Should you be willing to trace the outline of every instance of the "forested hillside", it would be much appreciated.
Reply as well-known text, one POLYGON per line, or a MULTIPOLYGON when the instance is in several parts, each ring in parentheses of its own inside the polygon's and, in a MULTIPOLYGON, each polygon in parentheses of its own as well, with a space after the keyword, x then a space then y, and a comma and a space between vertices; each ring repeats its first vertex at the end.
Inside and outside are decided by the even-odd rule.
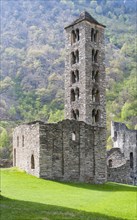
POLYGON ((137 9, 136 4, 136 0, 93 0, 15 0, 1 0, 1 84, 0 91, 1 95, 0 104, 0 115, 1 119, 0 130, 0 139, 1 157, 9 157, 11 150, 11 136, 12 128, 17 124, 27 121, 38 120, 42 120, 50 122, 55 122, 63 118, 64 100, 64 74, 65 42, 64 27, 77 17, 81 11, 86 10, 100 22, 107 26, 105 35, 106 39, 106 70, 107 88, 106 92, 107 96, 107 108, 108 148, 110 144, 110 121, 113 120, 124 122, 129 128, 134 129, 137 125, 137 118, 136 114, 137 110, 136 75, 136 13, 137 9))

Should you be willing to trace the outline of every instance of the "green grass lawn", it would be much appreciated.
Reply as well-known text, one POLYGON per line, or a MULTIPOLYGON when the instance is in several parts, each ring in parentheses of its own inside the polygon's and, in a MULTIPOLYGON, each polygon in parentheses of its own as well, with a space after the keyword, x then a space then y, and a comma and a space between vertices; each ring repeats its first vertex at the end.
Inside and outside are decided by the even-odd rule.
POLYGON ((105 220, 117 220, 124 219, 137 220, 137 194, 136 187, 119 184, 112 183, 108 183, 103 185, 96 185, 77 183, 63 183, 52 181, 45 180, 34 177, 18 170, 14 168, 9 169, 2 169, 1 172, 1 209, 1 213, 0 220, 63 220, 105 220))

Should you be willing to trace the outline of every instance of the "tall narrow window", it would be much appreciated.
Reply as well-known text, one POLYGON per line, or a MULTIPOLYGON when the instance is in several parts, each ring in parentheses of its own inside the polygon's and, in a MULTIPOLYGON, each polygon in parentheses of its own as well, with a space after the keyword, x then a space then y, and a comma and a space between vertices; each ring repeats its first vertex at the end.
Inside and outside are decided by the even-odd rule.
POLYGON ((17 147, 19 147, 19 136, 17 136, 17 147))
POLYGON ((112 167, 112 161, 111 158, 108 162, 109 167, 112 167))
POLYGON ((98 40, 98 31, 96 29, 94 32, 94 41, 97 42, 98 40))
POLYGON ((92 27, 91 32, 91 40, 93 43, 94 39, 94 29, 92 27))
POLYGON ((76 120, 76 114, 74 110, 72 108, 71 114, 71 118, 76 120))
POLYGON ((79 88, 77 87, 75 91, 77 101, 79 98, 79 88))
POLYGON ((97 50, 94 56, 94 60, 97 64, 98 60, 98 57, 99 51, 97 50))
POLYGON ((16 166, 16 149, 14 147, 14 152, 13 156, 14 154, 13 162, 13 166, 16 166))
POLYGON ((72 52, 71 55, 71 63, 72 65, 76 63, 76 57, 74 52, 72 52))
POLYGON ((92 123, 95 124, 95 120, 96 110, 94 108, 92 111, 92 123))
POLYGON ((95 78, 95 82, 99 82, 99 71, 96 71, 95 78))
POLYGON ((76 38, 78 42, 80 38, 79 33, 79 29, 76 29, 76 38))
POLYGON ((79 52, 80 51, 76 50, 76 56, 75 54, 76 58, 76 63, 79 63, 79 52))
POLYGON ((76 109, 76 119, 79 120, 79 111, 80 110, 76 109))
POLYGON ((133 152, 131 152, 130 155, 130 168, 133 169, 133 152))
POLYGON ((95 102, 96 101, 95 96, 96 98, 96 92, 94 88, 92 91, 92 101, 95 102))
POLYGON ((31 169, 35 169, 35 165, 34 156, 32 153, 31 158, 31 169))
POLYGON ((92 50, 92 62, 94 62, 94 56, 95 52, 93 48, 92 50))
POLYGON ((76 78, 76 82, 80 81, 79 80, 79 71, 77 69, 75 72, 76 78))
POLYGON ((92 74, 92 79, 94 83, 95 80, 95 71, 93 69, 92 74))
POLYGON ((98 90, 96 90, 95 98, 95 102, 99 102, 100 100, 100 95, 98 90))
POLYGON ((22 147, 24 147, 24 135, 22 135, 22 147))
POLYGON ((100 111, 98 109, 95 115, 95 121, 97 124, 100 120, 100 111))
POLYGON ((76 81, 76 76, 73 70, 71 73, 71 83, 75 83, 76 81))
POLYGON ((75 93, 74 89, 71 89, 71 101, 75 101, 75 93))
POLYGON ((76 41, 76 35, 74 30, 72 30, 71 35, 71 44, 75 43, 76 41))

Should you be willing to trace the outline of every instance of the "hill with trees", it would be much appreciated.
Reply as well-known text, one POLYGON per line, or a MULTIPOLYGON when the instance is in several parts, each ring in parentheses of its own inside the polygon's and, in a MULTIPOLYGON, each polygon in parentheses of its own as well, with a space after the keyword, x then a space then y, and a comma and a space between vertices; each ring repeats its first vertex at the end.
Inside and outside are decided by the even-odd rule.
POLYGON ((1 84, 0 91, 1 95, 0 104, 0 115, 1 119, 0 128, 0 150, 2 158, 7 158, 11 153, 11 139, 12 129, 19 123, 37 120, 43 120, 49 122, 57 121, 63 119, 64 99, 64 70, 65 48, 65 34, 64 27, 75 19, 85 9, 100 22, 107 26, 105 34, 106 48, 106 73, 107 87, 106 91, 107 99, 107 128, 108 148, 111 144, 110 135, 110 124, 111 120, 123 122, 131 129, 137 128, 137 114, 136 70, 136 0, 116 0, 112 1, 106 0, 45 0, 17 0, 1 0, 1 84))

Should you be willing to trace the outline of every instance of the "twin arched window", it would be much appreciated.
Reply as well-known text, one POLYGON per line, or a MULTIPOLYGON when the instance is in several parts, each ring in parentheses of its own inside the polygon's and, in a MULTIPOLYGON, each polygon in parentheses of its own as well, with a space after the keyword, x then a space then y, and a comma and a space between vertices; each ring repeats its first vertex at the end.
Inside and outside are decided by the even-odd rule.
POLYGON ((73 71, 71 71, 71 83, 75 83, 79 81, 79 71, 77 70, 73 71))
POLYGON ((71 35, 71 44, 75 43, 75 42, 79 41, 80 37, 79 33, 79 29, 75 29, 77 30, 72 30, 71 35))
POLYGON ((78 109, 74 110, 72 108, 71 114, 71 118, 77 120, 79 119, 79 110, 78 109))
POLYGON ((93 27, 91 30, 91 41, 94 42, 98 42, 98 30, 95 30, 93 27))
POLYGON ((71 89, 71 101, 74 101, 79 99, 79 88, 77 86, 75 90, 73 89, 71 89))
POLYGON ((92 123, 94 124, 99 122, 100 120, 100 110, 93 109, 92 112, 92 123))
POLYGON ((99 102, 100 101, 100 97, 99 90, 94 88, 92 91, 92 101, 95 102, 99 102))
POLYGON ((77 49, 76 51, 71 53, 71 65, 76 64, 74 63, 79 63, 79 51, 77 49))

